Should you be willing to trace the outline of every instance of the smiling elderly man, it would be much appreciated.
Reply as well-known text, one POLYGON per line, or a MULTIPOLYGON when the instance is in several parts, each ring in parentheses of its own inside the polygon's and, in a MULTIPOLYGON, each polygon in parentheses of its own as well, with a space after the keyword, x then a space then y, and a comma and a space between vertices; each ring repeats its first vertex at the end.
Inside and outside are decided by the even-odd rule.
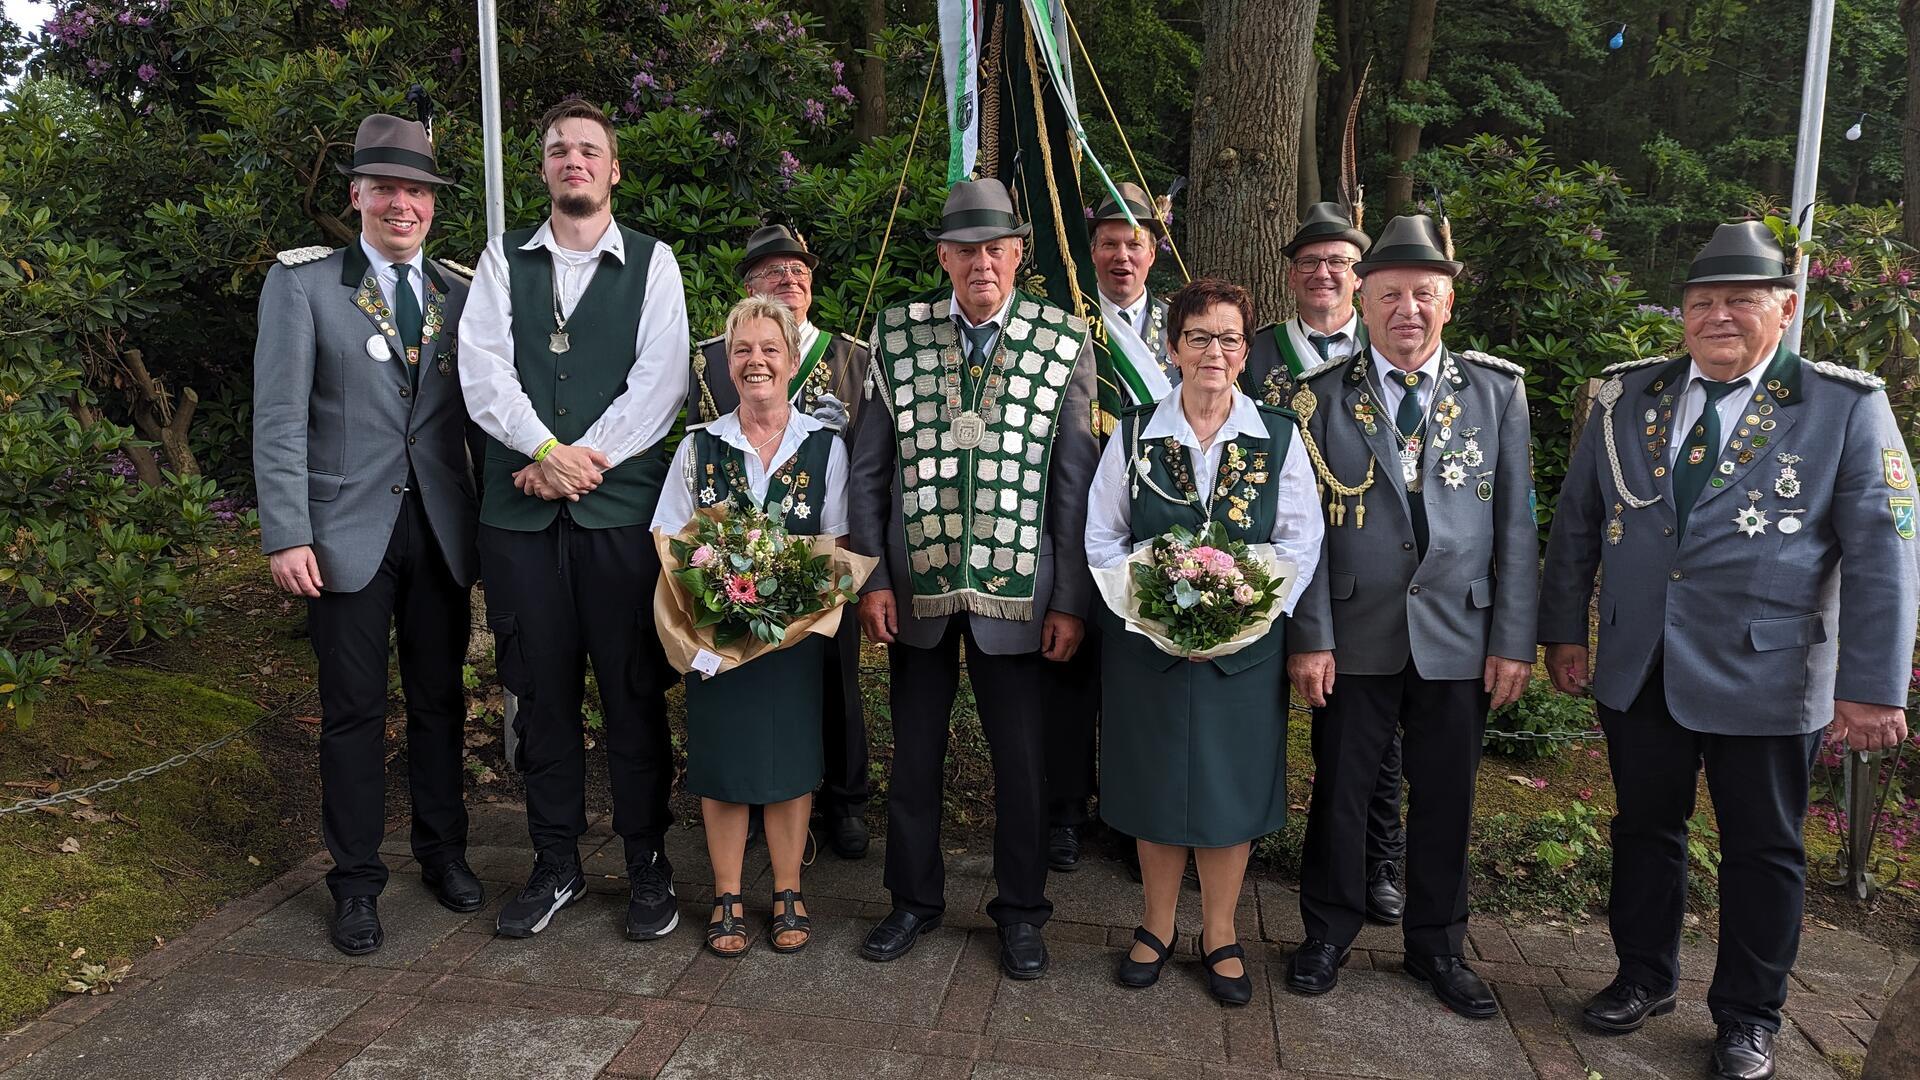
POLYGON ((1755 1080, 1774 1075, 1773 1045, 1800 936, 1806 870, 1802 837, 1812 766, 1824 730, 1852 750, 1896 747, 1906 736, 1904 713, 1920 595, 1912 466, 1880 379, 1836 364, 1808 362, 1781 344, 1797 308, 1795 269, 1764 223, 1722 224, 1690 266, 1682 302, 1687 356, 1632 361, 1611 367, 1565 479, 1547 551, 1539 632, 1555 687, 1573 695, 1589 688, 1589 605, 1598 568, 1599 661, 1591 678, 1617 792, 1610 919, 1619 964, 1616 979, 1587 1003, 1585 1019, 1600 1030, 1625 1033, 1674 1008, 1687 872, 1687 826, 1703 766, 1721 835, 1719 948, 1708 1003, 1719 1030, 1708 1064, 1714 1077, 1755 1080))

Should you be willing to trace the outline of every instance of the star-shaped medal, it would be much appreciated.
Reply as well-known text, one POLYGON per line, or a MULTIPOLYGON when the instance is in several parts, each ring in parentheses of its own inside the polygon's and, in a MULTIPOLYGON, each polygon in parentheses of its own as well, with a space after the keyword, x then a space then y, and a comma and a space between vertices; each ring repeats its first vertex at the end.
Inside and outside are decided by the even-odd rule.
POLYGON ((1459 461, 1450 461, 1441 466, 1438 475, 1448 488, 1453 489, 1461 488, 1466 478, 1465 468, 1459 461))
POLYGON ((1764 534, 1770 524, 1767 512, 1755 505, 1751 504, 1737 513, 1733 522, 1742 533, 1751 537, 1756 537, 1764 534))
POLYGON ((717 493, 712 485, 708 485, 699 492, 699 497, 700 501, 703 506, 712 506, 718 499, 717 493))
POLYGON ((806 520, 810 518, 811 508, 809 504, 805 503, 798 503, 792 507, 791 512, 793 516, 801 520, 806 520))

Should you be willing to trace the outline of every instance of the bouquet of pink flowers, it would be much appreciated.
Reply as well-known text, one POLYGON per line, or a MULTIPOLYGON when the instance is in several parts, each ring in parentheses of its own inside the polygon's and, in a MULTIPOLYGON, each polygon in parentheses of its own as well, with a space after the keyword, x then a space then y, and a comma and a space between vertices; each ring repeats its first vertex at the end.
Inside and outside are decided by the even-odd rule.
POLYGON ((766 645, 779 646, 797 621, 853 600, 857 584, 853 573, 835 570, 831 538, 794 537, 762 510, 739 512, 720 507, 698 512, 683 536, 667 542, 672 558, 670 576, 682 586, 691 602, 692 630, 711 631, 712 644, 722 648, 749 637, 766 645), (826 539, 826 551, 815 540, 826 539))
POLYGON ((1129 610, 1120 613, 1131 620, 1149 622, 1157 633, 1149 633, 1164 650, 1182 655, 1222 655, 1259 637, 1277 617, 1294 575, 1291 565, 1273 563, 1270 553, 1264 557, 1242 541, 1227 537, 1223 524, 1213 521, 1196 535, 1180 525, 1151 541, 1124 564, 1130 568, 1129 610))

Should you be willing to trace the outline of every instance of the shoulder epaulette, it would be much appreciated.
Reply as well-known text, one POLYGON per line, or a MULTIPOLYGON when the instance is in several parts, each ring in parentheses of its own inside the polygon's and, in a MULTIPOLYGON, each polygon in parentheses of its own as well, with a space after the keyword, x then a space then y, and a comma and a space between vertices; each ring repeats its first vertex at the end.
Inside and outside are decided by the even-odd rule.
POLYGON ((1526 369, 1515 363, 1486 353, 1474 350, 1464 350, 1460 356, 1481 366, 1508 373, 1520 377, 1526 376, 1526 369))
POLYGON ((860 338, 855 335, 837 331, 833 332, 834 336, 845 340, 855 347, 866 349, 870 348, 868 344, 864 339, 860 338))
POLYGON ((1346 365, 1349 361, 1344 358, 1325 360, 1320 364, 1304 371, 1297 377, 1296 382, 1305 382, 1346 365))
POLYGON ((707 346, 713 344, 723 342, 725 334, 713 336, 695 343, 694 348, 699 349, 703 349, 707 346))
POLYGON ((437 258, 433 261, 443 268, 464 279, 470 284, 477 276, 477 271, 467 265, 442 258, 437 258))
POLYGON ((1270 322, 1260 326, 1253 331, 1251 336, 1257 337, 1275 329, 1281 325, 1279 322, 1270 322))
POLYGON ((1630 371, 1649 366, 1666 363, 1670 358, 1664 356, 1655 356, 1619 362, 1604 368, 1601 374, 1611 377, 1630 371))
POLYGON ((335 249, 327 246, 316 245, 284 250, 277 253, 277 260, 284 266, 295 267, 323 259, 332 254, 335 249))
POLYGON ((1283 416, 1298 422, 1298 414, 1292 409, 1284 406, 1272 405, 1256 399, 1254 403, 1259 412, 1283 416))
POLYGON ((1870 391, 1885 389, 1885 380, 1870 373, 1829 361, 1812 362, 1815 371, 1829 378, 1859 386, 1870 391))

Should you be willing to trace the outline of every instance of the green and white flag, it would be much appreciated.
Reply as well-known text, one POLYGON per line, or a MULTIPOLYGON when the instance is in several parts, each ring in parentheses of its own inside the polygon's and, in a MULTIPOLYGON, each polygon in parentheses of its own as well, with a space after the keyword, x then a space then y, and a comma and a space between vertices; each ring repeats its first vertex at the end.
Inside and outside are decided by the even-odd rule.
POLYGON ((950 134, 948 186, 970 177, 975 167, 979 146, 979 104, 978 100, 979 46, 983 33, 979 0, 940 0, 938 15, 950 134))
POLYGON ((1126 203, 1120 196, 1113 181, 1093 150, 1080 119, 1073 79, 1067 17, 1063 0, 1022 0, 1039 46, 1043 64, 1061 101, 1075 140, 1112 198, 1121 208, 1129 224, 1136 228, 1141 227, 1126 203))

